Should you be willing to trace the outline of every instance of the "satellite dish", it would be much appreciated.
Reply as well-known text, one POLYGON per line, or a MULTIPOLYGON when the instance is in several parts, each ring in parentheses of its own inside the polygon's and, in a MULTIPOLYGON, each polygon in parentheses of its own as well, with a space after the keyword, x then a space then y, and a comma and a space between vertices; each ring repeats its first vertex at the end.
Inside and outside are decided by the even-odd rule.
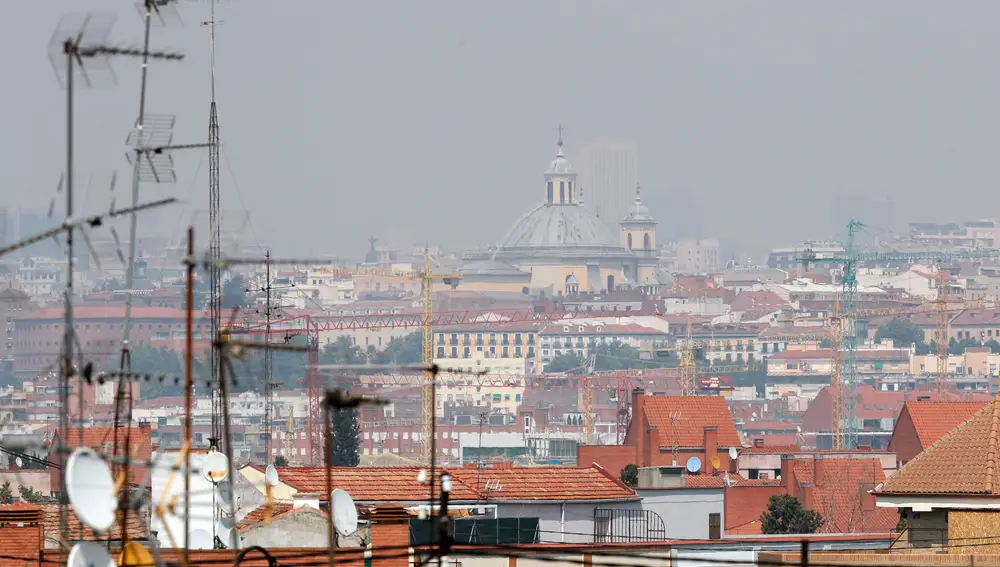
POLYGON ((89 448, 83 447, 75 450, 69 459, 66 468, 66 488, 69 500, 77 516, 84 525, 99 533, 104 533, 113 525, 118 504, 115 495, 115 484, 110 469, 97 453, 89 448))
POLYGON ((15 458, 15 463, 18 468, 22 468, 23 466, 23 462, 20 456, 15 458))
POLYGON ((348 536, 356 531, 358 526, 358 520, 357 511, 352 497, 346 492, 340 489, 334 489, 331 493, 331 512, 333 516, 334 525, 340 535, 344 536, 348 536))
POLYGON ((738 450, 734 447, 730 447, 729 452, 729 457, 732 461, 733 460, 737 459, 738 455, 738 450))
POLYGON ((148 551, 140 544, 136 542, 129 542, 125 544, 119 557, 119 564, 123 567, 141 567, 151 565, 155 565, 155 561, 148 551))
POLYGON ((698 457, 694 456, 688 459, 686 464, 686 468, 688 472, 695 473, 700 470, 702 465, 701 461, 698 457))
POLYGON ((717 455, 713 455, 711 459, 711 464, 714 470, 715 469, 719 469, 721 465, 721 461, 719 457, 717 455))
POLYGON ((225 545, 231 549, 235 547, 232 545, 233 535, 233 531, 232 524, 225 524, 221 518, 216 527, 216 537, 225 545))
POLYGON ((189 549, 214 549, 214 539, 211 533, 203 529, 193 529, 189 535, 189 549))
POLYGON ((272 487, 279 485, 279 476, 277 471, 274 465, 268 465, 265 471, 265 482, 267 486, 272 487))
POLYGON ((226 514, 232 514, 234 506, 231 497, 230 484, 230 480, 223 480, 216 484, 215 488, 218 507, 226 514))
POLYGON ((105 547, 95 542, 82 542, 74 545, 68 557, 67 562, 68 567, 116 567, 115 562, 109 554, 105 547))
POLYGON ((216 484, 225 479, 228 475, 229 462, 225 455, 218 451, 214 451, 207 454, 202 464, 202 472, 205 478, 211 483, 216 484))

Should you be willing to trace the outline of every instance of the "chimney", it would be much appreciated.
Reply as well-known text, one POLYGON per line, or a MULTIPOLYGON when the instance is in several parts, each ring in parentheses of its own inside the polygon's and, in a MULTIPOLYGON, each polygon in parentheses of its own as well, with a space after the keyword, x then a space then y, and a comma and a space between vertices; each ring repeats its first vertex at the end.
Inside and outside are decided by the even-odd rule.
POLYGON ((754 438, 753 441, 753 446, 757 448, 765 447, 764 446, 764 439, 762 438, 754 438))
POLYGON ((636 447, 636 454, 635 463, 638 467, 651 466, 652 463, 646 461, 645 457, 646 431, 647 430, 644 412, 644 401, 645 393, 642 388, 635 388, 632 392, 632 418, 629 427, 629 433, 634 433, 634 443, 636 447))
POLYGON ((784 486, 788 494, 795 495, 797 491, 797 484, 795 480, 794 469, 794 457, 790 455, 782 455, 781 460, 781 467, 780 471, 781 479, 781 486, 784 486))
POLYGON ((825 472, 824 459, 822 455, 813 455, 813 471, 814 475, 813 482, 814 486, 823 486, 826 480, 824 477, 825 472))
MULTIPOLYGON (((394 503, 377 505, 369 514, 371 541, 371 548, 376 549, 405 549, 410 545, 409 522, 410 516, 400 504, 394 503)), ((408 567, 410 559, 407 554, 393 553, 388 557, 379 560, 379 565, 387 567, 408 567)))
POLYGON ((704 426, 703 439, 704 448, 703 473, 710 474, 714 472, 714 468, 712 465, 712 459, 717 456, 718 442, 718 426, 704 426))

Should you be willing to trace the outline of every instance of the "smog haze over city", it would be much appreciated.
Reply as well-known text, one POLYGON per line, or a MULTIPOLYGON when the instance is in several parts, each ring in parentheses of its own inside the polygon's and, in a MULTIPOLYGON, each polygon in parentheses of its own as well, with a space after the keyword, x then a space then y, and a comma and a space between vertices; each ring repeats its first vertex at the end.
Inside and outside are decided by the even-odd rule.
MULTIPOLYGON (((989 1, 950 3, 915 1, 812 3, 781 1, 743 3, 654 1, 364 2, 233 0, 219 4, 217 60, 220 125, 225 153, 222 182, 223 210, 252 214, 244 238, 289 254, 300 250, 356 256, 364 254, 368 234, 397 245, 428 241, 446 246, 498 244, 513 220, 539 203, 541 172, 554 151, 557 124, 564 125, 567 157, 580 165, 586 145, 605 139, 629 141, 638 148, 638 177, 666 238, 722 238, 727 255, 752 252, 755 260, 770 247, 834 235, 852 215, 874 226, 899 229, 911 221, 991 216, 991 205, 979 202, 1000 180, 994 156, 1000 153, 1000 77, 990 71, 1000 40, 991 27, 1000 7, 989 1), (869 218, 887 207, 866 206, 872 199, 891 202, 892 218, 869 218)), ((114 0, 15 0, 6 4, 0 25, 5 65, 4 145, 0 155, 4 199, 11 209, 44 212, 60 174, 53 156, 63 129, 63 104, 45 50, 58 17, 69 11, 119 12, 113 39, 141 42, 141 23, 131 3, 114 0)), ((183 25, 156 30, 153 46, 177 48, 186 54, 185 62, 152 64, 148 111, 177 115, 177 140, 204 138, 209 94, 207 2, 181 2, 183 25)), ((137 63, 117 61, 118 86, 82 92, 78 104, 80 187, 92 175, 95 188, 82 197, 91 209, 106 206, 103 190, 113 169, 126 170, 123 142, 137 112, 137 63)), ((162 211, 145 219, 140 232, 179 237, 179 220, 205 208, 203 151, 177 155, 179 183, 173 187, 143 190, 151 196, 168 193, 184 200, 183 213, 162 211)))

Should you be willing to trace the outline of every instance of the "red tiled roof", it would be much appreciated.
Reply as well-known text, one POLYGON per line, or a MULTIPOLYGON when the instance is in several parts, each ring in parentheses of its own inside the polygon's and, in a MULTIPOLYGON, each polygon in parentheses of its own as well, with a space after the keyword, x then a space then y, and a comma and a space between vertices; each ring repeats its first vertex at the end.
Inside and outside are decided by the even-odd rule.
POLYGON ((1000 440, 1000 403, 995 400, 981 409, 956 428, 949 432, 902 467, 887 480, 879 491, 880 494, 949 494, 1000 495, 1000 483, 996 477, 995 466, 996 457, 994 448, 1000 440))
MULTIPOLYGON (((266 505, 262 505, 247 513, 240 522, 241 525, 249 525, 259 523, 264 521, 266 516, 266 505)), ((293 507, 291 503, 276 502, 272 504, 272 518, 276 515, 290 511, 293 507)))
POLYGON ((730 303, 730 311, 746 311, 770 313, 784 309, 788 309, 792 306, 773 291, 743 291, 737 295, 730 303))
POLYGON ((919 441, 922 447, 927 448, 981 410, 989 402, 967 401, 911 401, 904 405, 903 411, 909 414, 919 441))
MULTIPOLYGON (((271 521, 289 514, 304 512, 315 513, 327 518, 326 512, 318 510, 310 506, 302 506, 295 508, 292 504, 286 503, 274 503, 272 507, 271 521)), ((266 518, 266 505, 262 505, 249 513, 240 521, 237 527, 242 533, 264 522, 266 518)))
POLYGON ((6 505, 0 505, 0 567, 32 567, 40 564, 39 556, 42 546, 42 514, 39 506, 23 503, 17 503, 6 505))
MULTIPOLYGON (((109 456, 112 454, 114 445, 114 427, 88 427, 84 428, 67 428, 67 442, 60 441, 58 430, 52 445, 63 446, 70 450, 80 447, 81 432, 84 446, 109 456)), ((118 435, 119 454, 125 454, 138 461, 148 462, 152 455, 151 429, 147 427, 138 427, 134 426, 130 428, 118 428, 118 435), (125 445, 127 436, 129 444, 125 445)), ((149 468, 144 464, 137 464, 129 468, 129 483, 135 485, 143 485, 148 484, 147 473, 149 468)), ((54 489, 60 485, 59 472, 57 468, 52 476, 54 489)))
POLYGON ((858 533, 867 532, 886 533, 892 531, 899 522, 899 512, 892 508, 876 508, 873 499, 868 493, 886 479, 879 459, 831 458, 823 460, 822 478, 807 481, 798 476, 800 468, 796 466, 796 479, 801 482, 813 482, 812 493, 812 508, 824 517, 824 526, 822 530, 828 533, 858 533))
POLYGON ((623 484, 598 465, 587 468, 565 467, 518 467, 497 469, 491 468, 476 469, 472 468, 455 469, 450 473, 466 485, 476 487, 486 498, 496 500, 609 500, 638 499, 635 491, 623 484), (499 490, 488 489, 498 484, 499 490))
MULTIPOLYGON (((107 534, 99 536, 80 522, 72 507, 68 505, 67 516, 67 531, 71 540, 97 541, 102 539, 107 540, 107 534)), ((42 508, 44 519, 44 538, 50 541, 58 541, 60 537, 60 513, 59 506, 55 504, 44 504, 42 508)), ((130 511, 126 527, 129 539, 140 539, 146 537, 146 533, 136 514, 149 514, 145 511, 130 511)), ((116 514, 116 520, 110 531, 113 540, 121 540, 120 519, 121 514, 119 510, 116 514)))
POLYGON ((644 411, 649 424, 658 429, 659 447, 673 446, 675 440, 678 447, 704 447, 704 426, 718 426, 718 445, 722 447, 739 447, 741 443, 725 398, 714 396, 646 396, 643 402, 644 411))
POLYGON ((985 309, 979 308, 977 309, 967 309, 962 311, 950 320, 950 326, 975 326, 1000 325, 1000 308, 993 308, 985 309))
MULTIPOLYGON (((82 303, 74 308, 73 313, 75 319, 85 320, 90 319, 123 319, 125 315, 125 309, 124 305, 82 303)), ((186 318, 186 311, 181 309, 162 307, 132 307, 132 319, 178 319, 182 320, 186 318)), ((16 319, 21 320, 44 320, 49 319, 62 320, 64 316, 64 311, 62 307, 52 307, 25 314, 16 319)), ((207 314, 203 312, 194 314, 197 319, 205 318, 207 314)))
MULTIPOLYGON (((429 487, 416 481, 420 467, 335 467, 331 469, 332 487, 344 490, 350 494, 356 502, 404 502, 424 500, 429 496, 429 487)), ((311 466, 307 467, 277 467, 281 482, 301 492, 324 494, 326 490, 325 467, 311 466)), ((478 500, 482 495, 460 480, 454 480, 451 498, 455 500, 478 500)), ((256 469, 263 471, 262 467, 252 464, 256 469)))

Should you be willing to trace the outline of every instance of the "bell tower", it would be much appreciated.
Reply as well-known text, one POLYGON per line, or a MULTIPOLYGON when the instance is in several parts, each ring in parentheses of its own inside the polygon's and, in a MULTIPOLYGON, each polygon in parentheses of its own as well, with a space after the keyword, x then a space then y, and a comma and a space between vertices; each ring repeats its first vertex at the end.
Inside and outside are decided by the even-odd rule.
POLYGON ((636 268, 633 275, 637 283, 641 285, 653 277, 658 265, 659 256, 657 248, 656 234, 657 220, 650 215, 648 207, 644 205, 641 195, 641 187, 637 184, 634 204, 629 212, 620 222, 621 246, 635 255, 636 259, 636 268))
POLYGON ((562 125, 558 129, 557 153, 555 158, 550 164, 544 175, 545 179, 545 198, 544 202, 545 206, 558 205, 575 205, 576 179, 577 175, 568 159, 564 156, 563 147, 562 125))

